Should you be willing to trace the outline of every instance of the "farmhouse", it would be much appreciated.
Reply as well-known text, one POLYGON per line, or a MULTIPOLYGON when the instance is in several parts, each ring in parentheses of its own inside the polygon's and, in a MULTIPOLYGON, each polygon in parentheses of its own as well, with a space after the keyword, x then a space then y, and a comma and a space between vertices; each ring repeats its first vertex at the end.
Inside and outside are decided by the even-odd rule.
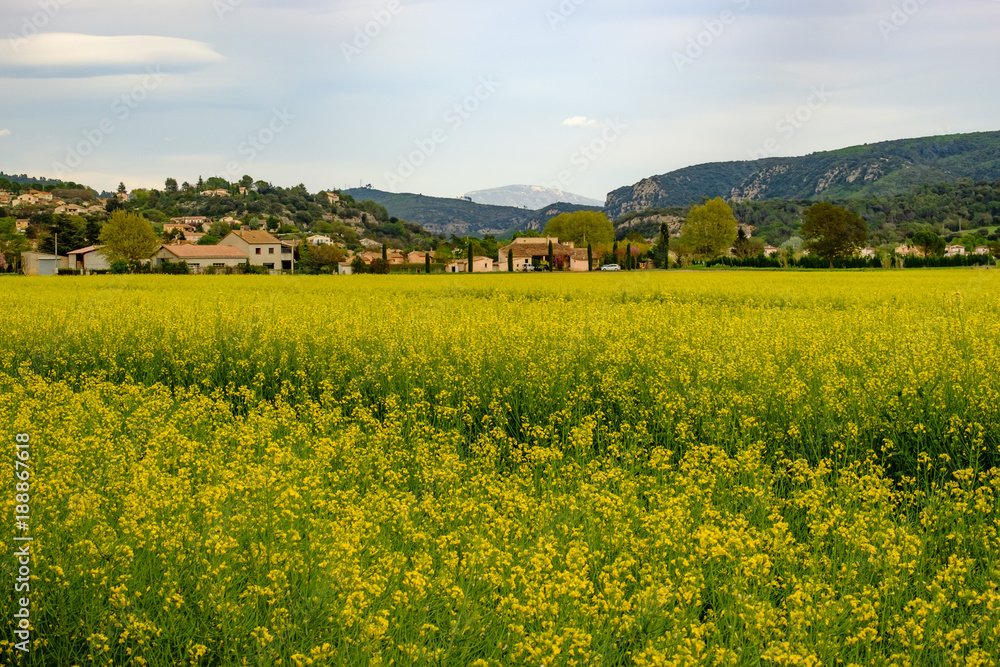
POLYGON ((538 265, 548 260, 549 246, 551 242, 553 258, 556 264, 567 270, 575 272, 585 272, 589 270, 587 249, 576 249, 573 243, 560 243, 557 238, 520 238, 515 240, 509 245, 499 250, 499 257, 498 270, 505 273, 508 269, 507 260, 509 252, 513 260, 514 272, 532 270, 527 267, 538 265))
POLYGON ((321 235, 314 235, 307 238, 307 242, 314 245, 324 245, 329 244, 333 241, 329 236, 321 235))
POLYGON ((154 265, 159 266, 166 262, 186 262, 193 273, 200 273, 209 267, 220 268, 233 267, 246 263, 249 258, 247 254, 234 246, 163 245, 154 256, 154 265))
POLYGON ((68 253, 69 264, 69 268, 87 273, 94 271, 105 271, 110 269, 110 265, 107 259, 101 251, 104 246, 91 246, 68 253))
POLYGON ((218 245, 223 246, 229 246, 239 249, 248 257, 251 264, 264 267, 273 272, 284 270, 293 270, 293 247, 285 245, 278 239, 266 231, 260 230, 252 230, 244 226, 242 229, 230 232, 218 245))

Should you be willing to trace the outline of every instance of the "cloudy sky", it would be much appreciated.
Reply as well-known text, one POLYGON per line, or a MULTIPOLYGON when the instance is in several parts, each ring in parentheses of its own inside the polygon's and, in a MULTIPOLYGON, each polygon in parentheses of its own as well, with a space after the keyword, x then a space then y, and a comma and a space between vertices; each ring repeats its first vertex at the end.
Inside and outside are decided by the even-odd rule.
POLYGON ((249 176, 282 185, 304 183, 310 190, 371 184, 378 189, 443 196, 511 184, 543 184, 603 200, 609 190, 690 164, 767 155, 796 155, 886 139, 1000 129, 996 62, 1000 62, 1000 0, 838 0, 822 3, 782 0, 274 0, 2 0, 0 15, 0 171, 61 178, 110 189, 123 180, 129 188, 161 186, 166 176, 193 182, 200 175, 249 176))

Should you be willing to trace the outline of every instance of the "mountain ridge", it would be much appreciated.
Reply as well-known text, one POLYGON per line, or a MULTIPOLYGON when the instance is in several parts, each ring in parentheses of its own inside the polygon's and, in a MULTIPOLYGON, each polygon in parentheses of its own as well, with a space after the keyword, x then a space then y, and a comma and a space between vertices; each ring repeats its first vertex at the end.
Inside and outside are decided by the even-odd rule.
POLYGON ((575 194, 542 186, 522 185, 511 185, 501 187, 464 193, 459 198, 464 198, 478 204, 502 206, 510 206, 535 210, 539 210, 554 204, 562 203, 603 208, 605 202, 575 194))
POLYGON ((847 199, 858 197, 889 196, 906 192, 917 184, 954 182, 967 177, 980 182, 1000 179, 1000 130, 887 141, 813 153, 805 156, 787 158, 773 157, 744 161, 705 163, 646 178, 633 185, 620 188, 609 193, 605 207, 610 218, 617 219, 631 212, 654 208, 686 206, 705 197, 722 197, 731 201, 758 201, 768 199, 809 200, 847 199))

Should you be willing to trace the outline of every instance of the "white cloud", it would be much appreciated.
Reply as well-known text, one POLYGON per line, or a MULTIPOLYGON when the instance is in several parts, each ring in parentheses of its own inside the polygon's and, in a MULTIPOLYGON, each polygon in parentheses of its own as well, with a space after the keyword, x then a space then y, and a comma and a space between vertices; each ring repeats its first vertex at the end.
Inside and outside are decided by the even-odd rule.
POLYGON ((154 36, 100 36, 71 33, 45 33, 29 38, 15 37, 0 41, 0 67, 10 75, 23 78, 86 77, 127 73, 142 73, 149 67, 161 67, 168 71, 189 70, 196 69, 226 59, 205 43, 186 39, 154 36))
POLYGON ((11 135, 11 131, 8 129, 0 129, 0 137, 4 137, 9 136, 11 135))
POLYGON ((569 118, 563 121, 562 125, 566 127, 583 128, 597 126, 597 121, 583 116, 574 116, 576 117, 569 118))

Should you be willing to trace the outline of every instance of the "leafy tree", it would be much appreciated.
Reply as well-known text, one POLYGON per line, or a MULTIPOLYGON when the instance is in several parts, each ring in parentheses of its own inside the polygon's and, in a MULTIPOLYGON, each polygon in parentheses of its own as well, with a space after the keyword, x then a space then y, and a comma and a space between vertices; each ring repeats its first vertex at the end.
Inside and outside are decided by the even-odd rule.
POLYGON ((944 239, 935 232, 931 230, 922 230, 915 233, 910 240, 913 246, 919 249, 923 254, 925 258, 933 256, 938 256, 943 255, 946 247, 946 243, 944 239))
POLYGON ((806 247, 814 254, 821 258, 829 261, 832 269, 835 259, 855 255, 868 239, 867 223, 856 213, 826 202, 820 202, 807 209, 802 227, 802 233, 806 240, 806 247))
POLYGON ((167 178, 165 181, 165 192, 172 195, 178 193, 178 184, 176 179, 172 178, 167 178))
POLYGON ((682 243, 689 248, 694 255, 706 258, 715 258, 726 252, 736 240, 738 224, 731 208, 722 198, 718 197, 700 206, 693 207, 687 217, 682 229, 682 243))
POLYGON ((352 273, 357 274, 363 274, 368 271, 368 267, 360 255, 355 255, 351 262, 352 273))
POLYGON ((16 270, 19 265, 22 253, 27 251, 30 247, 26 236, 17 231, 16 222, 16 218, 0 218, 0 254, 2 254, 7 266, 16 270))
POLYGON ((543 235, 556 238, 565 243, 571 242, 578 246, 582 246, 588 243, 611 243, 615 237, 614 227, 608 218, 604 213, 593 211, 580 211, 558 215, 551 219, 546 226, 543 235))
POLYGON ((340 262, 343 262, 346 258, 346 253, 340 248, 333 244, 326 244, 308 248, 308 256, 303 258, 303 269, 308 272, 315 273, 327 272, 336 273, 340 262))
POLYGON ((739 258, 744 259, 751 257, 756 257, 764 252, 765 244, 760 240, 747 237, 743 228, 738 229, 738 235, 733 247, 734 255, 739 258))
POLYGON ((139 214, 123 211, 114 211, 101 230, 100 241, 105 247, 103 251, 106 257, 112 262, 116 260, 124 260, 128 262, 134 262, 150 258, 154 253, 159 245, 159 241, 150 223, 139 214))
POLYGON ((207 234, 198 240, 197 245, 216 245, 220 242, 220 238, 211 234, 207 234))
POLYGON ((117 190, 117 194, 124 195, 122 194, 127 194, 127 189, 123 182, 120 182, 118 187, 117 190))
POLYGON ((369 272, 373 274, 380 275, 388 274, 389 270, 389 265, 387 261, 381 258, 377 258, 370 263, 369 272))

